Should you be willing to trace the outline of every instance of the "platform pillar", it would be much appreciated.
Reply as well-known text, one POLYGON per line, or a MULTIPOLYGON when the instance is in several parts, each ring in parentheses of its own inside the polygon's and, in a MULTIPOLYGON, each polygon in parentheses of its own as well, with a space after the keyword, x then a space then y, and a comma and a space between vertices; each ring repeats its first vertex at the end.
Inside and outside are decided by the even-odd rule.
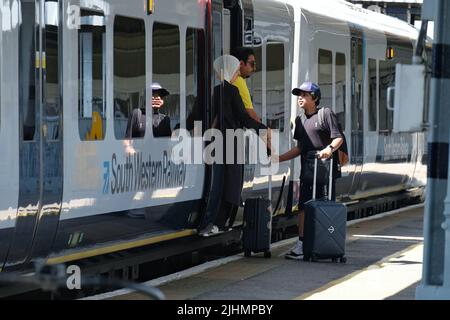
POLYGON ((449 167, 450 115, 450 0, 435 0, 435 34, 433 46, 433 60, 432 77, 430 91, 430 126, 428 155, 429 159, 428 170, 428 177, 424 224, 424 250, 423 279, 416 291, 416 298, 430 300, 450 300, 450 180, 448 180, 449 167))

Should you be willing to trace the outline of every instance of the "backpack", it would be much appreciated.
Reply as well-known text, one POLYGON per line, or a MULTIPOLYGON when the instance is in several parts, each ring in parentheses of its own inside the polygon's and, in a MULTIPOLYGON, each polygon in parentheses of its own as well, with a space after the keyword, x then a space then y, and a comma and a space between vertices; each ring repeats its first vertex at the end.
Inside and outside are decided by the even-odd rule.
MULTIPOLYGON (((339 149, 338 150, 338 154, 339 164, 341 168, 349 163, 348 150, 346 139, 340 123, 338 123, 338 128, 343 138, 343 143, 339 149)), ((320 127, 326 130, 325 121, 325 109, 327 108, 320 108, 318 112, 318 119, 320 127)), ((306 123, 305 122, 307 118, 303 115, 301 116, 302 124, 306 123)))
MULTIPOLYGON (((348 149, 346 139, 340 123, 338 123, 338 128, 343 138, 343 143, 339 149, 338 150, 339 165, 342 167, 348 164, 349 160, 348 153, 348 149)), ((318 113, 319 125, 323 128, 324 128, 325 114, 325 108, 321 108, 318 113)))

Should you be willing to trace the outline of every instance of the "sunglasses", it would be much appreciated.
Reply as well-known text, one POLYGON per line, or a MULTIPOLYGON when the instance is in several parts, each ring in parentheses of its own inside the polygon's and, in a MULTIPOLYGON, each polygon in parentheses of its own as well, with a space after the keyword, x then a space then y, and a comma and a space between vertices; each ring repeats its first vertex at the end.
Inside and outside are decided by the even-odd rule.
POLYGON ((256 67, 256 61, 249 61, 251 62, 247 61, 247 65, 248 64, 254 68, 256 67))

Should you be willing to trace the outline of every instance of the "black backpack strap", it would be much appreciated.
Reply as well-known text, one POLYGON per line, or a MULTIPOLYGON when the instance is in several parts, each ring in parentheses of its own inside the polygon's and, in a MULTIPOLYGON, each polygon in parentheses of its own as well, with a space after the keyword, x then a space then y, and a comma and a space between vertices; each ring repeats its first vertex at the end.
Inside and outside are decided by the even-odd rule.
POLYGON ((324 130, 326 130, 325 121, 325 109, 327 108, 320 108, 318 112, 318 120, 320 127, 324 130))
POLYGON ((306 115, 303 113, 301 114, 296 118, 300 119, 300 121, 304 127, 304 125, 307 119, 306 115))

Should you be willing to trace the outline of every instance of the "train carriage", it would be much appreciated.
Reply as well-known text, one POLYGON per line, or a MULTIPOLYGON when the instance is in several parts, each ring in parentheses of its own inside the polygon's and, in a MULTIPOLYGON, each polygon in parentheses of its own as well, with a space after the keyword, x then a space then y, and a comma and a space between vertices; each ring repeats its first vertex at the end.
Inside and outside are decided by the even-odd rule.
MULTIPOLYGON (((239 46, 253 47, 257 60, 257 71, 248 81, 256 111, 265 123, 279 132, 280 152, 288 151, 293 145, 292 126, 299 111, 290 91, 306 79, 319 83, 323 90, 323 104, 334 110, 344 128, 350 149, 350 164, 343 168, 344 177, 338 181, 338 197, 341 201, 354 203, 371 197, 425 186, 425 132, 392 133, 392 113, 388 108, 387 92, 395 80, 395 63, 409 63, 418 32, 406 23, 353 6, 343 1, 205 0, 124 1, 120 0, 6 0, 0 12, 1 31, 0 143, 0 270, 22 270, 38 259, 46 259, 49 264, 61 263, 194 235, 202 217, 208 211, 217 210, 217 198, 221 191, 221 166, 174 161, 172 157, 177 141, 168 137, 156 137, 152 129, 151 86, 156 81, 169 91, 163 111, 171 118, 171 129, 186 129, 191 115, 202 122, 201 133, 211 128, 214 116, 222 107, 212 105, 213 87, 218 84, 211 66, 215 59, 239 46), (128 139, 126 133, 129 118, 135 108, 144 109, 147 124, 144 137, 128 139)), ((298 197, 299 160, 281 165, 271 184, 273 201, 280 199, 279 218, 290 217, 295 210, 298 197), (288 183, 282 188, 284 178, 288 183)), ((261 165, 245 165, 243 199, 269 195, 269 176, 262 174, 261 165)), ((203 146, 202 137, 189 133, 185 141, 199 152, 203 146)), ((249 146, 246 157, 251 159, 253 150, 249 146)))

